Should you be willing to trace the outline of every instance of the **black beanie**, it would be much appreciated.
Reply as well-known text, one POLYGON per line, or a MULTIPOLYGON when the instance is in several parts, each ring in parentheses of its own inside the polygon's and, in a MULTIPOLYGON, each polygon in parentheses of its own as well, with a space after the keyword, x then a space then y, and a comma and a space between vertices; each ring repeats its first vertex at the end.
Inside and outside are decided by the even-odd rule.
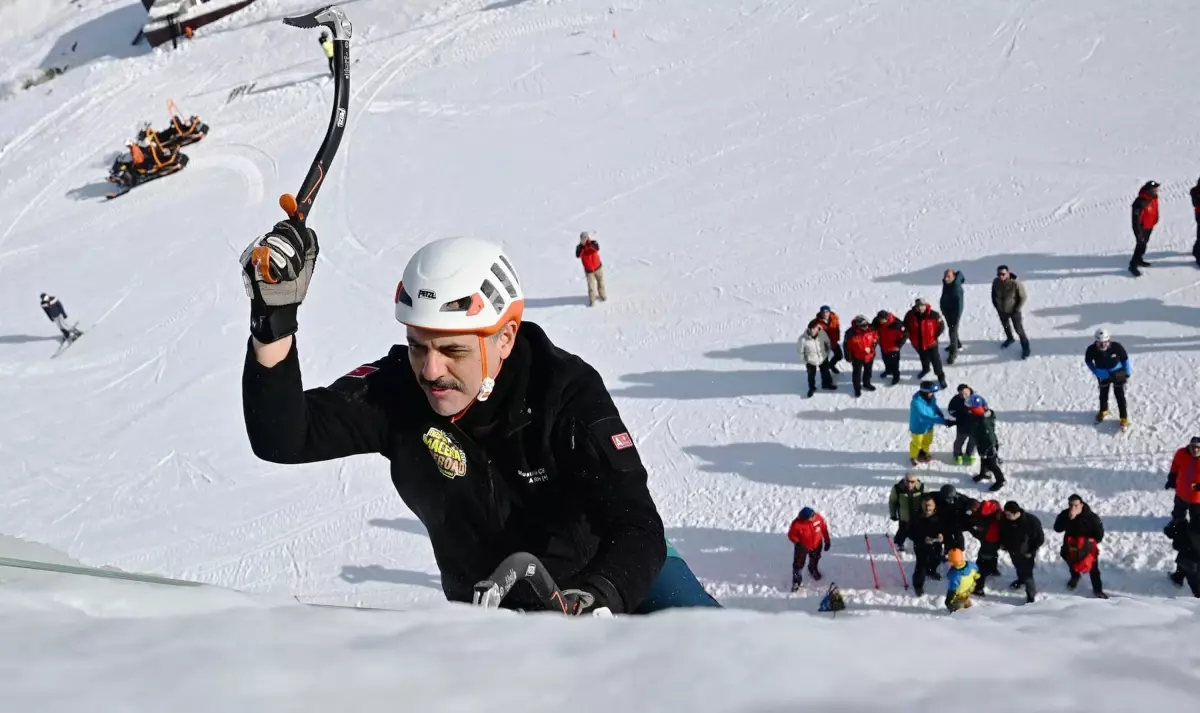
POLYGON ((1005 512, 1012 513, 1021 513, 1022 510, 1019 504, 1015 501, 1009 501, 1005 503, 1003 508, 1005 512))

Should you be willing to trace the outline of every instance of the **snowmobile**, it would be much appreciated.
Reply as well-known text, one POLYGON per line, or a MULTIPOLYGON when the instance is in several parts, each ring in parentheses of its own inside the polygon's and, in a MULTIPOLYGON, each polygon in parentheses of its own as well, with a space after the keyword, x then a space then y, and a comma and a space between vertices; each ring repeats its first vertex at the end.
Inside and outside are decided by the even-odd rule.
POLYGON ((177 149, 165 149, 149 144, 142 146, 130 142, 129 152, 116 156, 106 179, 120 187, 119 191, 107 195, 108 199, 116 198, 137 186, 158 178, 178 172, 188 165, 189 158, 177 149))
POLYGON ((195 143, 204 138, 209 130, 208 125, 200 121, 197 116, 193 116, 186 120, 181 121, 178 115, 172 114, 171 125, 161 131, 154 130, 149 123, 144 124, 137 136, 138 143, 156 142, 163 149, 177 148, 195 143))

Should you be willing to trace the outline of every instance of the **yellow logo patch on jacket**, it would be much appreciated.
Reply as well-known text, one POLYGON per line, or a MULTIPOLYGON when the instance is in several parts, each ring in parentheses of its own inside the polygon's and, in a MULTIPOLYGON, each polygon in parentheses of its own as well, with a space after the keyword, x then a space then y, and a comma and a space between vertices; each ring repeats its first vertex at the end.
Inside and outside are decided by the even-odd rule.
POLYGON ((430 427, 423 437, 423 442, 429 450, 442 474, 448 478, 460 477, 466 474, 467 464, 465 452, 453 440, 447 433, 435 427, 430 427))

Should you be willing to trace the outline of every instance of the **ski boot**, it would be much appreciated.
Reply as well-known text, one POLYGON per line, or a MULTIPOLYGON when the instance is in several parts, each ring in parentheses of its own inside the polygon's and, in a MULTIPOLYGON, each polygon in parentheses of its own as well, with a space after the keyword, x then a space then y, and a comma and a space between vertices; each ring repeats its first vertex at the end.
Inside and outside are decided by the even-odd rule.
POLYGON ((955 465, 962 466, 964 463, 964 457, 960 455, 957 455, 954 457, 955 465))
POLYGON ((1095 418, 1095 422, 1099 423, 1103 422, 1108 412, 1106 409, 1102 409, 1097 412, 1095 418))
POLYGON ((812 577, 814 581, 819 581, 823 579, 823 575, 817 569, 810 568, 809 571, 810 576, 812 577))
POLYGON ((872 391, 872 392, 876 390, 876 387, 869 383, 863 383, 862 388, 863 390, 868 391, 872 391))
POLYGON ((990 486, 988 490, 990 492, 994 492, 998 491, 1004 487, 1006 481, 997 481, 990 486))
POLYGON ((1129 418, 1120 418, 1120 429, 1123 431, 1127 431, 1129 426, 1129 418))
POLYGON ((1010 336, 1001 344, 1001 348, 1007 348, 1015 343, 1015 339, 1010 336))
POLYGON ((928 454, 923 450, 918 453, 917 460, 921 463, 929 463, 934 459, 928 454))
POLYGON ((965 461, 966 465, 970 466, 974 466, 976 463, 976 456, 970 455, 965 457, 965 461))

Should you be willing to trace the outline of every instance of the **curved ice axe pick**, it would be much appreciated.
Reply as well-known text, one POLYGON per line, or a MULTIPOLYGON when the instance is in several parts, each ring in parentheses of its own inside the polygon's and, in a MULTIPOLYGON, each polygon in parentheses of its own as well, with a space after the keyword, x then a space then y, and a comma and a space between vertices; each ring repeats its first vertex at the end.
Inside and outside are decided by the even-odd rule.
POLYGON ((334 105, 326 135, 297 194, 284 193, 279 200, 280 206, 299 227, 303 228, 316 196, 339 146, 346 125, 349 97, 349 43, 352 33, 352 25, 340 9, 332 6, 328 6, 305 15, 283 18, 283 23, 293 27, 306 28, 326 27, 331 33, 334 49, 335 74, 334 79, 334 105))

